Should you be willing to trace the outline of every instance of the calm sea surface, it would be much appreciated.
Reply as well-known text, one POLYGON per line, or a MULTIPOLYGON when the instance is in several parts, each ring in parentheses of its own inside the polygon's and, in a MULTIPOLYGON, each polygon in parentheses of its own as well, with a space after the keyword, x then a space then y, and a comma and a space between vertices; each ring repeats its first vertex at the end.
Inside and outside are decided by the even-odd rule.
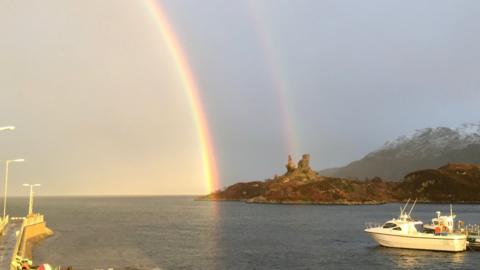
MULTIPOLYGON (((391 204, 376 206, 319 206, 259 205, 234 202, 195 202, 192 197, 162 197, 84 198, 39 198, 36 202, 37 209, 46 215, 48 225, 57 233, 36 247, 33 258, 36 263, 44 261, 59 265, 72 265, 77 269, 299 269, 480 269, 480 252, 449 253, 393 249, 380 247, 363 232, 365 221, 382 222, 399 214, 399 204, 391 204)), ((480 205, 454 205, 458 217, 468 223, 480 223, 480 205)), ((416 206, 413 216, 426 221, 431 219, 437 210, 448 211, 449 205, 423 205, 416 206)), ((19 214, 26 211, 27 199, 13 198, 10 204, 10 213, 19 214)))

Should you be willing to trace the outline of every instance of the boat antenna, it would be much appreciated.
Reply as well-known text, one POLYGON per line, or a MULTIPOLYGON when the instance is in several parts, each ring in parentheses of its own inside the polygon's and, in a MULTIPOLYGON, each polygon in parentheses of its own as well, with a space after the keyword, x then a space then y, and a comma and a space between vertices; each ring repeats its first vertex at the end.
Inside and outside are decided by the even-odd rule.
POLYGON ((450 216, 453 216, 453 211, 452 204, 450 204, 450 216))
POLYGON ((401 209, 401 214, 402 216, 406 208, 407 207, 410 200, 410 198, 409 198, 406 203, 404 207, 402 208, 401 209))
POLYGON ((408 214, 409 217, 416 204, 417 200, 417 198, 416 198, 408 214))

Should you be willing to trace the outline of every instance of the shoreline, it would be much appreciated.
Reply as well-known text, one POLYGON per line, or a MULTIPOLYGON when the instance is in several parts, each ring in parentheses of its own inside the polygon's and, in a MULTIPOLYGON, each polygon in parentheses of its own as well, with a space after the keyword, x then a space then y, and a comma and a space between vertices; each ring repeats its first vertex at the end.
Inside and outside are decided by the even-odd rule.
POLYGON ((390 203, 394 203, 396 202, 376 201, 364 201, 366 202, 354 201, 349 202, 347 201, 329 202, 297 201, 257 201, 249 199, 248 200, 240 199, 221 199, 199 198, 195 198, 194 201, 204 201, 227 202, 242 202, 248 204, 271 204, 294 205, 378 205, 390 203))
MULTIPOLYGON (((370 205, 380 205, 387 204, 404 203, 408 200, 390 201, 380 201, 378 202, 374 201, 358 202, 360 201, 344 202, 322 202, 300 201, 253 201, 250 199, 246 200, 242 199, 222 199, 200 198, 195 198, 194 201, 200 201, 223 202, 242 202, 248 204, 266 204, 289 205, 343 205, 347 206, 370 205)), ((480 204, 480 201, 422 201, 418 200, 416 204, 455 204, 476 205, 480 204)))

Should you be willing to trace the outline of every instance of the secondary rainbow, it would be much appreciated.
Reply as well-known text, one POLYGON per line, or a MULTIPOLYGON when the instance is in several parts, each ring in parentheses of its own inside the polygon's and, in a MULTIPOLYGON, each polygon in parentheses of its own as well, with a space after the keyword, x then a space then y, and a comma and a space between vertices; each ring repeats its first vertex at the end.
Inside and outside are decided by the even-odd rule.
POLYGON ((256 32, 264 53, 265 59, 268 65, 273 88, 276 94, 285 143, 287 154, 300 155, 299 150, 300 150, 299 141, 295 133, 297 129, 293 120, 294 113, 292 111, 294 106, 288 102, 290 99, 287 93, 291 92, 286 79, 287 77, 281 68, 285 66, 280 61, 277 51, 278 46, 274 46, 273 38, 270 30, 266 22, 265 15, 262 11, 262 2, 251 0, 246 2, 246 6, 253 20, 256 32))
POLYGON ((145 2, 155 21, 161 33, 172 56, 184 88, 186 90, 190 105, 192 109, 194 121, 198 132, 202 158, 206 191, 211 192, 219 188, 218 173, 216 166, 216 158, 211 136, 209 130, 209 126, 200 96, 198 87, 186 56, 170 23, 163 9, 159 3, 153 0, 147 0, 145 2))

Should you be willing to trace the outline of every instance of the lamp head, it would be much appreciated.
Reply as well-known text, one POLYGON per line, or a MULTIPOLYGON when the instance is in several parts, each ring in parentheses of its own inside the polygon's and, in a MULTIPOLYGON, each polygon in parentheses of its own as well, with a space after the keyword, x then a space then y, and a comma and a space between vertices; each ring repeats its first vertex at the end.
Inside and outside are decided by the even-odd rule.
POLYGON ((7 130, 15 130, 15 127, 13 126, 6 126, 4 127, 0 127, 0 131, 7 130))
POLYGON ((28 184, 24 183, 23 185, 22 183, 22 186, 27 187, 38 187, 42 185, 40 184, 28 184))
POLYGON ((26 160, 24 159, 15 159, 13 160, 6 160, 6 163, 19 162, 23 162, 26 160))

